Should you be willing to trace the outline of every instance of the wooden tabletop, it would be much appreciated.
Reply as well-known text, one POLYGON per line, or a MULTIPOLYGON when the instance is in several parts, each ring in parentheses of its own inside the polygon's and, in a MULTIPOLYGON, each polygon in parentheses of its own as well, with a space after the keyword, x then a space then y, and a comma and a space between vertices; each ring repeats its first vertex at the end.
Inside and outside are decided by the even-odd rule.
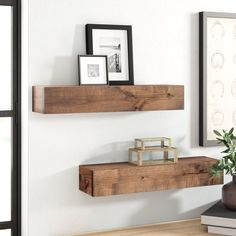
POLYGON ((119 230, 103 232, 96 233, 82 234, 76 235, 79 236, 210 236, 217 235, 213 234, 208 234, 207 231, 207 227, 202 225, 201 226, 200 219, 195 219, 193 220, 183 221, 166 223, 162 224, 150 225, 132 228, 128 228, 119 230))

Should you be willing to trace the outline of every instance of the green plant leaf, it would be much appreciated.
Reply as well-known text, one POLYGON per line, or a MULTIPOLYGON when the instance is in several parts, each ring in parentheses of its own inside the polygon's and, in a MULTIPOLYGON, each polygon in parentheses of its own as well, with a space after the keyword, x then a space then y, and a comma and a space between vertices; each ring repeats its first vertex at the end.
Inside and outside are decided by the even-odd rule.
POLYGON ((230 150, 230 148, 227 149, 221 152, 222 153, 228 153, 230 150))
POLYGON ((223 140, 224 139, 216 138, 218 141, 222 142, 223 140))
POLYGON ((231 175, 236 172, 236 136, 232 133, 234 132, 234 128, 232 128, 228 131, 224 129, 222 134, 218 131, 217 130, 213 130, 213 131, 217 137, 216 138, 219 142, 224 144, 226 148, 220 153, 225 154, 221 159, 217 161, 217 163, 212 166, 209 170, 209 174, 212 176, 222 175, 221 174, 224 169, 226 172, 226 174, 231 174, 231 175))
POLYGON ((218 136, 223 136, 220 134, 221 133, 216 130, 213 130, 214 133, 218 136))
POLYGON ((234 129, 233 127, 232 127, 229 132, 229 136, 230 135, 233 133, 234 129))
POLYGON ((227 148, 229 148, 229 144, 228 144, 227 140, 224 140, 222 141, 227 148))

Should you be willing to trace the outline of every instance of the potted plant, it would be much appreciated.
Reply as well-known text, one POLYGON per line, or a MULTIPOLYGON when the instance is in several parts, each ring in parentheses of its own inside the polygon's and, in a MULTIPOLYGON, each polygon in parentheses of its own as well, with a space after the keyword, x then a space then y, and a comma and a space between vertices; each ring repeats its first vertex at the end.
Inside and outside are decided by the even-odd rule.
POLYGON ((220 177, 222 173, 222 171, 224 171, 232 176, 232 181, 226 184, 222 187, 222 201, 225 206, 230 209, 235 210, 236 210, 236 136, 233 134, 234 128, 231 128, 230 131, 223 130, 223 132, 221 133, 215 129, 214 132, 217 137, 217 140, 224 145, 225 145, 226 149, 222 151, 223 157, 215 164, 211 167, 209 171, 211 176, 216 177, 220 177))

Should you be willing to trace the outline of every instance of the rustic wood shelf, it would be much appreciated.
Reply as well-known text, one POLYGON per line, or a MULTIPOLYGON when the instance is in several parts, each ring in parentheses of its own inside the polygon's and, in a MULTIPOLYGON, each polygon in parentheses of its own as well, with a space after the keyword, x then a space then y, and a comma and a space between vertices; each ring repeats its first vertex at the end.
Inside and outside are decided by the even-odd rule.
POLYGON ((33 111, 36 112, 48 114, 67 113, 78 113, 101 112, 111 112, 134 111, 168 110, 175 110, 184 109, 184 86, 180 85, 134 85, 132 86, 33 86, 33 111))
POLYGON ((157 191, 171 189, 185 188, 201 186, 205 186, 223 184, 223 179, 213 179, 209 177, 208 170, 210 166, 217 162, 216 160, 208 157, 201 156, 197 157, 179 158, 178 163, 174 164, 151 166, 136 166, 126 162, 118 163, 111 163, 87 165, 83 165, 79 166, 79 186, 80 190, 94 197, 132 193, 157 191))

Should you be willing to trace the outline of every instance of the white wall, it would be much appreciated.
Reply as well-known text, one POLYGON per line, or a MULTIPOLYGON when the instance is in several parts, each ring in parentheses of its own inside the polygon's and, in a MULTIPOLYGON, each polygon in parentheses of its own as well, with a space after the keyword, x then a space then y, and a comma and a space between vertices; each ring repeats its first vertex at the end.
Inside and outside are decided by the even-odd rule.
POLYGON ((199 148, 198 142, 198 11, 215 11, 230 12, 236 8, 236 0, 207 0, 108 0, 29 0, 29 95, 31 91, 31 86, 40 84, 51 85, 77 85, 77 54, 85 54, 85 41, 84 24, 89 23, 116 24, 131 24, 133 28, 133 37, 135 84, 185 84, 185 110, 175 111, 79 114, 57 115, 42 115, 31 112, 31 103, 29 106, 29 236, 46 236, 69 235, 82 232, 106 229, 198 217, 203 210, 212 202, 220 198, 220 186, 206 187, 158 192, 133 194, 108 197, 92 198, 78 190, 78 164, 127 160, 127 148, 132 144, 132 140, 137 137, 168 136, 173 138, 174 144, 179 148, 181 156, 202 155, 217 157, 220 149, 214 148, 199 148))

